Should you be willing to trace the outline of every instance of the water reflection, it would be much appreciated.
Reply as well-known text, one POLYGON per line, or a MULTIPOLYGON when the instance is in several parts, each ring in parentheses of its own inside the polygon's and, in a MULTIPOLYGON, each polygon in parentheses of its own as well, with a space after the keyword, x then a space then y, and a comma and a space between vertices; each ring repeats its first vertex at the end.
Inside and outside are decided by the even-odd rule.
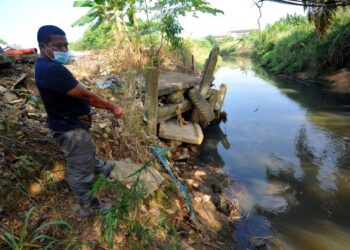
POLYGON ((267 244, 273 249, 283 248, 290 249, 346 249, 350 242, 350 170, 350 96, 334 94, 327 89, 322 89, 311 84, 299 84, 289 80, 277 80, 258 68, 244 72, 231 68, 221 68, 216 75, 217 86, 223 82, 230 86, 224 109, 228 114, 229 120, 227 124, 215 124, 206 131, 201 158, 207 161, 215 162, 218 166, 223 166, 241 186, 241 192, 235 194, 240 201, 243 218, 236 226, 236 239, 238 243, 238 249, 253 249, 256 245, 267 244))
POLYGON ((209 162, 218 167, 224 167, 225 163, 218 151, 219 143, 227 150, 230 149, 231 145, 227 138, 227 137, 223 132, 220 127, 220 123, 214 123, 205 130, 205 136, 203 142, 201 146, 201 152, 199 156, 199 159, 204 162, 209 162))

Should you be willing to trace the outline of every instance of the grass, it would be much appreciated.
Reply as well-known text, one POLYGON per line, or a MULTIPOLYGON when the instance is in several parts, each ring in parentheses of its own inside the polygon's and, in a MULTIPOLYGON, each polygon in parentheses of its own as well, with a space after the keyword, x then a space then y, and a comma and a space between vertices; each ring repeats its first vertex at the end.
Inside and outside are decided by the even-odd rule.
POLYGON ((51 220, 48 222, 41 224, 35 228, 30 228, 29 224, 29 220, 35 208, 34 206, 26 213, 24 221, 21 229, 19 234, 15 233, 13 230, 9 231, 4 231, 3 236, 0 235, 0 239, 7 244, 7 246, 14 250, 20 250, 33 248, 48 249, 58 242, 59 240, 53 237, 48 234, 44 233, 44 230, 50 227, 55 226, 63 226, 66 228, 71 229, 71 226, 66 222, 62 220, 51 220))
POLYGON ((290 15, 280 20, 259 33, 251 34, 247 39, 251 44, 253 48, 253 56, 259 64, 275 74, 284 74, 291 75, 306 72, 309 77, 316 77, 328 72, 334 71, 341 68, 348 67, 350 63, 347 59, 350 54, 350 50, 348 46, 350 39, 350 10, 340 10, 327 32, 323 37, 319 37, 311 23, 309 23, 305 17, 290 15))

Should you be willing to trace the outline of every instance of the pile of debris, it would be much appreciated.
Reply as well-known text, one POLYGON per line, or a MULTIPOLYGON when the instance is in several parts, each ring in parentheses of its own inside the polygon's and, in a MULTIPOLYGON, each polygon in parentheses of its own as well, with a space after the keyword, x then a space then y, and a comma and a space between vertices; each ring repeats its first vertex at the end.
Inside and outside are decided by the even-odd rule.
POLYGON ((203 134, 202 129, 215 120, 219 120, 225 116, 221 111, 227 89, 227 84, 222 84, 219 90, 213 89, 214 73, 218 59, 219 51, 219 47, 214 47, 211 52, 207 60, 201 77, 185 74, 178 72, 161 72, 158 77, 157 69, 150 68, 146 75, 145 84, 145 110, 147 115, 149 132, 155 134, 157 129, 157 124, 160 124, 158 133, 159 137, 170 140, 174 140, 192 144, 200 145, 203 140, 203 134))

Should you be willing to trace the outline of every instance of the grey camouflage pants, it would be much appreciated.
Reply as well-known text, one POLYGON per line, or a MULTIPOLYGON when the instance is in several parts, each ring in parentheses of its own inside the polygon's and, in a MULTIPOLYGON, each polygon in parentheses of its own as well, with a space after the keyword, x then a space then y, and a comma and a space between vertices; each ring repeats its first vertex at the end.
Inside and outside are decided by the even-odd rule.
POLYGON ((51 133, 54 139, 58 144, 63 152, 64 153, 68 169, 68 183, 73 190, 78 200, 83 204, 88 202, 92 199, 90 192, 95 175, 101 173, 107 176, 109 175, 110 168, 96 155, 96 150, 89 131, 85 129, 77 129, 66 132, 53 132, 51 133))

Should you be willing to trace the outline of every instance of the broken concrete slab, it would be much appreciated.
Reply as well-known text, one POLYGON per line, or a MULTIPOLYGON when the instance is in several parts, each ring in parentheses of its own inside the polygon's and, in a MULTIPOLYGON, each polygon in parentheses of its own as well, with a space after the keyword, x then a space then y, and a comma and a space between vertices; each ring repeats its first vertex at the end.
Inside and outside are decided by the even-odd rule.
POLYGON ((178 72, 162 72, 164 73, 160 73, 158 81, 159 82, 158 89, 159 93, 157 94, 160 96, 167 95, 180 90, 187 89, 194 86, 199 84, 200 80, 199 76, 185 74, 178 72))
POLYGON ((7 88, 6 88, 2 86, 0 86, 0 93, 3 93, 7 91, 7 88))
MULTIPOLYGON (((127 160, 114 161, 114 168, 109 176, 113 179, 116 179, 124 183, 128 187, 132 186, 132 184, 138 179, 138 174, 132 175, 136 172, 141 169, 144 165, 134 163, 129 159, 125 159, 127 160)), ((158 189, 160 185, 164 180, 163 176, 153 167, 148 167, 141 172, 139 179, 140 184, 144 188, 146 193, 149 194, 153 193, 154 191, 158 189)))
POLYGON ((166 139, 174 140, 183 142, 187 143, 200 145, 202 143, 204 136, 201 128, 199 124, 197 123, 189 123, 185 125, 181 126, 178 124, 176 119, 172 119, 172 120, 167 121, 160 124, 159 135, 159 137, 166 139))
POLYGON ((7 103, 12 103, 12 102, 17 100, 18 98, 16 95, 9 92, 5 92, 4 97, 4 101, 7 103))

